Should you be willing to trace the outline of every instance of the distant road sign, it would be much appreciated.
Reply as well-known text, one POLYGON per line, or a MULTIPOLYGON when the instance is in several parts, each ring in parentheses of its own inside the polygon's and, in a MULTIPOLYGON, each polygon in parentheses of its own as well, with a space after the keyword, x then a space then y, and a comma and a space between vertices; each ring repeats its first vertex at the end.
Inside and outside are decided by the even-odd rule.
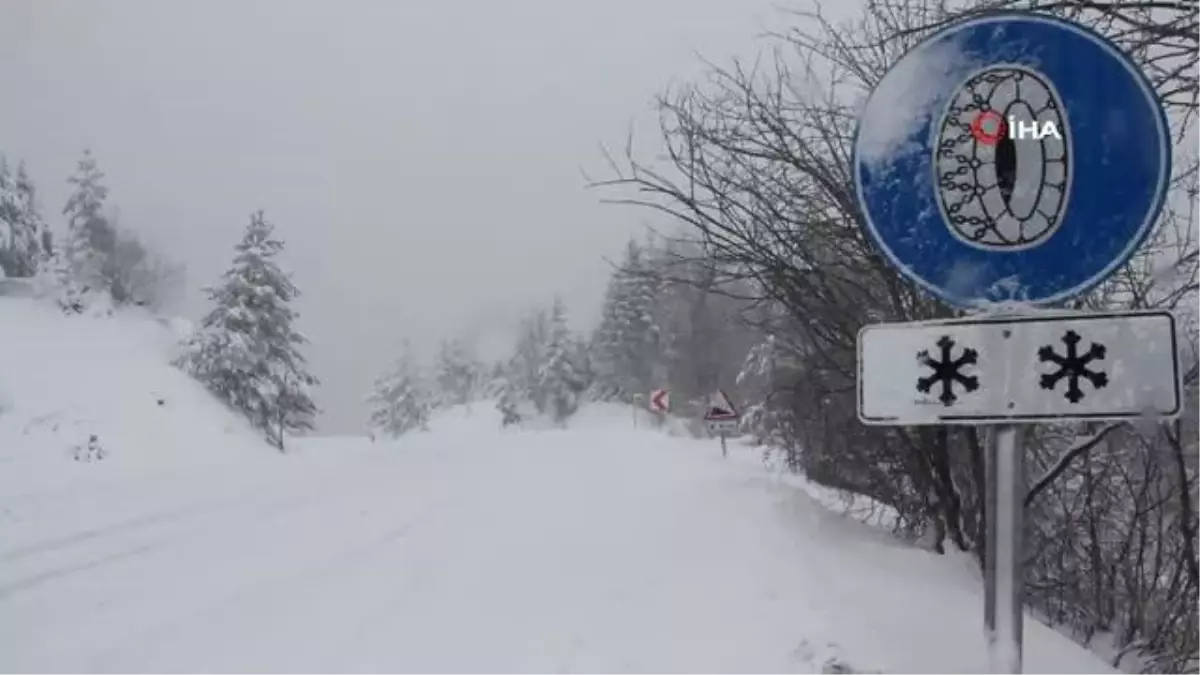
POLYGON ((737 410, 728 397, 723 391, 718 391, 713 395, 704 417, 705 420, 737 420, 740 416, 737 410))
POLYGON ((706 420, 706 426, 711 434, 719 436, 725 436, 732 435, 738 431, 739 425, 738 419, 712 419, 706 420))
POLYGON ((665 412, 669 411, 669 394, 667 390, 663 389, 656 389, 651 392, 649 402, 649 407, 651 411, 658 412, 665 412))
POLYGON ((1175 417, 1180 412, 1181 398, 1174 319, 1168 311, 1118 314, 1075 314, 869 325, 859 333, 859 417, 865 424, 881 425, 964 424, 1175 417))
POLYGON ((962 21, 933 34, 901 58, 874 89, 860 117, 854 145, 854 178, 867 232, 889 262, 905 276, 948 303, 968 307, 1005 299, 1039 304, 1059 302, 1087 291, 1124 265, 1151 232, 1162 206, 1171 170, 1171 145, 1166 117, 1146 76, 1118 47, 1080 24, 1028 13, 998 13, 962 21))

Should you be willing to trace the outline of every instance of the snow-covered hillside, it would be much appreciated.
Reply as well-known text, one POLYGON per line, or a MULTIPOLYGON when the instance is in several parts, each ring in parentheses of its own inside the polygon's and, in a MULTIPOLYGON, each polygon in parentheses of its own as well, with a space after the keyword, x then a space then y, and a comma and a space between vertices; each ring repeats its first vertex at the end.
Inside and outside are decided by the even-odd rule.
POLYGON ((281 459, 243 420, 212 399, 203 388, 169 364, 184 326, 160 322, 133 308, 110 317, 90 315, 66 317, 51 302, 16 296, 22 290, 10 281, 0 299, 0 545, 0 574, 8 580, 23 569, 19 552, 28 546, 82 533, 88 529, 147 516, 147 501, 157 497, 179 509, 182 502, 172 501, 177 485, 189 485, 243 471, 256 463, 274 465, 281 459), (85 452, 92 434, 106 455, 102 461, 74 461, 76 452, 85 452))
POLYGON ((269 454, 243 421, 214 400, 197 384, 170 364, 185 326, 156 320, 136 309, 125 309, 112 316, 90 315, 65 316, 49 302, 29 297, 0 297, 0 467, 0 484, 7 493, 13 481, 29 487, 45 486, 45 481, 71 481, 73 476, 168 470, 269 454), (81 466, 69 461, 76 446, 86 446, 91 435, 95 435, 108 458, 95 466, 81 466))
MULTIPOLYGON (((0 671, 674 671, 809 672, 841 666, 859 671, 968 672, 985 670, 979 576, 968 557, 930 555, 824 509, 801 489, 770 474, 739 445, 723 460, 716 443, 672 436, 635 423, 628 409, 592 406, 561 430, 502 430, 492 405, 453 409, 434 420, 431 431, 376 445, 359 438, 312 438, 281 456, 169 365, 172 332, 146 318, 66 319, 30 300, 0 299, 0 387, 6 407, 0 415, 0 671), (69 447, 95 433, 111 453, 102 462, 74 462, 69 447)), ((1027 624, 1027 668, 1038 672, 1106 672, 1106 665, 1031 618, 1027 624)))

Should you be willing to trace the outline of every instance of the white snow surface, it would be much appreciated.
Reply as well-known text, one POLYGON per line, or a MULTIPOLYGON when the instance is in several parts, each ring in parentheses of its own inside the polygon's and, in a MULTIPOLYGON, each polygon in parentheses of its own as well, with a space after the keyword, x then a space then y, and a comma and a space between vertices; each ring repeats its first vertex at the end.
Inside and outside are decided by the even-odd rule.
POLYGON ((67 318, 54 305, 36 298, 0 297, 0 495, 22 490, 68 489, 80 479, 91 485, 131 473, 187 472, 192 467, 258 456, 275 460, 242 420, 232 414, 189 377, 169 364, 187 323, 154 319, 139 310, 127 310, 110 317, 88 313, 67 318), (87 467, 70 461, 72 446, 86 444, 90 434, 95 434, 113 460, 87 467))
MULTIPOLYGON (((815 672, 836 661, 859 672, 985 672, 980 576, 968 555, 936 556, 836 514, 795 483, 765 470, 755 450, 735 442, 723 460, 717 442, 668 435, 617 406, 590 406, 567 429, 501 430, 495 408, 486 402, 445 412, 424 432, 376 445, 362 438, 298 438, 287 455, 277 453, 167 362, 174 337, 169 328, 133 314, 106 319, 65 318, 34 301, 0 298, 0 408, 0 671, 35 672, 815 672), (96 433, 111 454, 101 462, 72 462, 67 447, 89 432, 96 433)), ((1105 663, 1029 617, 1026 621, 1026 669, 1031 672, 1112 672, 1105 663)))

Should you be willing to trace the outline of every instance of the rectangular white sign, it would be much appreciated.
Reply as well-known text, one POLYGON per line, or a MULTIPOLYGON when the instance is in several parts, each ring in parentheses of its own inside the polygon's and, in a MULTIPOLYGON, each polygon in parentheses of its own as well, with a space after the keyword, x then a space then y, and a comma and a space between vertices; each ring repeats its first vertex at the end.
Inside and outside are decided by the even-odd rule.
POLYGON ((739 427, 739 421, 736 419, 721 419, 717 420, 707 420, 707 426, 710 433, 714 435, 731 435, 737 432, 739 427))
POLYGON ((858 412, 862 423, 874 425, 972 424, 1175 417, 1182 407, 1174 317, 1169 312, 1044 315, 871 325, 863 328, 858 337, 858 412))

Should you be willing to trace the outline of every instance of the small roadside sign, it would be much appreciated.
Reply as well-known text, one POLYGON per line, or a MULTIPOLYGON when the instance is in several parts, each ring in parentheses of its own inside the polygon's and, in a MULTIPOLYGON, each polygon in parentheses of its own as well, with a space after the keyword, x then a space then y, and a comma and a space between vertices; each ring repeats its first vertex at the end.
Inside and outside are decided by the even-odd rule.
POLYGON ((737 420, 740 416, 737 410, 728 397, 723 391, 718 390, 712 397, 706 411, 704 419, 709 420, 737 420))
POLYGON ((665 412, 669 411, 669 392, 664 389, 656 389, 651 392, 649 400, 649 409, 654 412, 665 412))
POLYGON ((706 425, 710 433, 717 436, 726 436, 731 435, 737 432, 740 422, 736 419, 721 419, 719 420, 707 420, 706 425))
POLYGON ((969 424, 1047 421, 1061 422, 1175 417, 1182 408, 1174 318, 1168 311, 969 319, 934 322, 879 324, 865 327, 859 334, 859 417, 867 425, 969 424))
POLYGON ((727 395, 719 389, 711 397, 704 416, 707 428, 711 434, 719 437, 721 442, 722 455, 727 456, 727 447, 726 438, 736 433, 739 428, 740 414, 727 395))

